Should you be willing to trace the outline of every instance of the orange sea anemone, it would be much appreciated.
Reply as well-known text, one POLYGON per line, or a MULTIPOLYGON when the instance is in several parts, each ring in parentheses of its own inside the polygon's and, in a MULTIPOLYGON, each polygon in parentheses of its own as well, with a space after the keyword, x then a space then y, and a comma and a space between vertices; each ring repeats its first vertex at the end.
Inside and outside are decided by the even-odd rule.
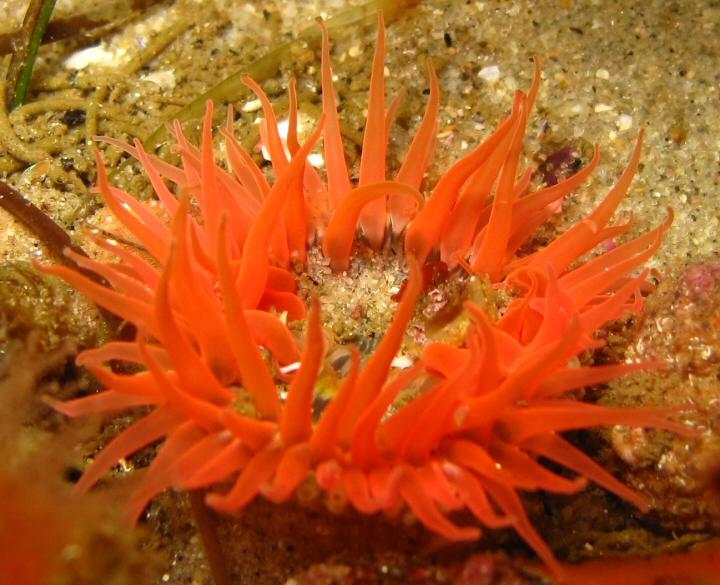
POLYGON ((99 453, 76 486, 87 491, 121 458, 157 441, 164 441, 130 502, 131 517, 139 516, 150 499, 170 486, 184 489, 213 488, 206 501, 217 510, 240 510, 258 495, 277 502, 287 501, 302 482, 313 481, 324 492, 341 496, 361 512, 370 514, 406 506, 425 526, 450 540, 477 539, 485 528, 513 527, 553 570, 560 570, 552 553, 528 521, 518 494, 523 491, 577 492, 589 479, 645 510, 645 501, 560 435, 566 430, 616 424, 688 431, 667 419, 668 408, 607 408, 566 398, 568 391, 659 364, 629 364, 595 367, 570 366, 577 354, 600 345, 593 334, 607 322, 641 310, 646 273, 629 275, 657 250, 669 223, 585 262, 576 262, 604 240, 627 232, 632 224, 607 226, 639 165, 641 137, 619 182, 592 214, 547 246, 521 258, 515 254, 532 233, 597 166, 598 152, 586 168, 560 184, 529 193, 529 172, 518 173, 523 139, 541 78, 538 63, 530 92, 517 92, 511 112, 489 139, 445 173, 427 198, 419 190, 433 150, 439 104, 438 82, 430 65, 430 104, 403 164, 393 180, 385 180, 385 150, 396 101, 386 110, 383 84, 384 26, 380 15, 359 181, 353 187, 344 157, 329 62, 329 43, 324 26, 322 53, 323 115, 303 145, 297 141, 297 100, 291 83, 287 158, 270 101, 252 80, 246 82, 262 101, 265 117, 260 129, 277 177, 272 185, 232 134, 229 123, 222 131, 232 174, 215 165, 212 143, 212 108, 209 103, 199 149, 189 143, 177 123, 173 129, 182 166, 177 168, 145 152, 141 144, 119 146, 141 161, 170 221, 164 221, 130 195, 111 186, 98 154, 98 187, 109 208, 136 239, 142 251, 131 250, 108 238, 97 243, 118 255, 118 264, 104 264, 67 252, 79 266, 106 278, 107 288, 64 266, 43 267, 138 328, 135 342, 113 341, 78 357, 107 388, 102 392, 53 406, 70 417, 149 405, 153 410, 124 430, 99 453), (313 411, 313 397, 325 357, 320 304, 315 300, 306 314, 290 264, 306 262, 307 247, 317 239, 336 270, 347 268, 357 223, 370 246, 380 247, 388 227, 404 235, 408 279, 393 320, 375 351, 365 360, 353 349, 352 366, 323 412, 313 411), (426 345, 419 359, 405 370, 391 368, 422 291, 421 265, 434 253, 450 266, 485 274, 515 296, 495 323, 477 305, 465 303, 471 322, 461 347, 439 342, 426 345), (322 134, 327 172, 324 178, 307 163, 308 154, 322 134), (134 374, 118 374, 102 365, 113 359, 142 366, 134 374), (305 318, 305 334, 299 343, 285 322, 305 318), (477 522, 458 526, 449 516, 460 509, 469 511, 477 522), (540 462, 540 457, 574 472, 573 478, 557 474, 540 462), (280 366, 296 363, 300 366, 288 379, 280 366))

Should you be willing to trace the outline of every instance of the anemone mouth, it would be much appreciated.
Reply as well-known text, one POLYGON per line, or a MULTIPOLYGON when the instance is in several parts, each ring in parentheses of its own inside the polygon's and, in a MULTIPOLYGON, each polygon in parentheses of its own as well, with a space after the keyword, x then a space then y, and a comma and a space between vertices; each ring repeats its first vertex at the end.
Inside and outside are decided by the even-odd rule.
POLYGON ((402 255, 374 250, 363 243, 357 243, 354 247, 353 259, 345 272, 332 271, 329 261, 318 248, 311 248, 308 252, 307 264, 298 275, 298 294, 308 304, 313 297, 317 297, 323 305, 323 324, 332 334, 335 343, 341 345, 354 344, 365 354, 371 353, 392 320, 394 310, 397 305, 398 294, 407 278, 402 255))

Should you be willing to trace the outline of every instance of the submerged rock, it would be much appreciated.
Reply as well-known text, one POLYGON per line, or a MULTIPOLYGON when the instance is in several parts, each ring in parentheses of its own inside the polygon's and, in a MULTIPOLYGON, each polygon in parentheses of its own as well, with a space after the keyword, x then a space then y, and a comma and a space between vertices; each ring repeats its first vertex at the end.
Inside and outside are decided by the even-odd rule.
POLYGON ((607 400, 620 404, 677 405, 681 411, 678 416, 698 433, 693 437, 682 437, 661 432, 616 428, 611 431, 611 441, 614 451, 630 468, 626 478, 629 484, 647 496, 660 518, 661 525, 670 530, 718 533, 720 510, 713 502, 711 483, 720 462, 720 258, 713 256, 688 266, 677 279, 662 284, 651 298, 635 338, 628 350, 629 358, 635 360, 660 360, 670 365, 668 371, 646 374, 631 382, 613 384, 606 396, 607 400))

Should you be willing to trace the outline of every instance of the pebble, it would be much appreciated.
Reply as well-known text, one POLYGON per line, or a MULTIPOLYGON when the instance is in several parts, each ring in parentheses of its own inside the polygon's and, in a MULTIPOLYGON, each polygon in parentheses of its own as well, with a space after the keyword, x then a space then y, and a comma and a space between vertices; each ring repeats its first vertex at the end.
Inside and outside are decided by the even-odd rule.
POLYGON ((500 76, 500 68, 496 65, 490 65, 482 68, 478 73, 478 77, 488 82, 495 82, 499 80, 500 76))

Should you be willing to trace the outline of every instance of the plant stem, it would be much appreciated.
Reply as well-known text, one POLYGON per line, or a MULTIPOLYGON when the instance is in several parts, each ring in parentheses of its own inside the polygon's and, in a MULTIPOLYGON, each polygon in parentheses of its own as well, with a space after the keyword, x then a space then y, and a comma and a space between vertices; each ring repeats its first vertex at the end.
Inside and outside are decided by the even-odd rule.
POLYGON ((55 0, 31 0, 22 26, 23 32, 19 45, 13 55, 8 78, 8 91, 13 94, 9 105, 11 110, 23 104, 28 90, 35 60, 46 29, 55 5, 55 0))

